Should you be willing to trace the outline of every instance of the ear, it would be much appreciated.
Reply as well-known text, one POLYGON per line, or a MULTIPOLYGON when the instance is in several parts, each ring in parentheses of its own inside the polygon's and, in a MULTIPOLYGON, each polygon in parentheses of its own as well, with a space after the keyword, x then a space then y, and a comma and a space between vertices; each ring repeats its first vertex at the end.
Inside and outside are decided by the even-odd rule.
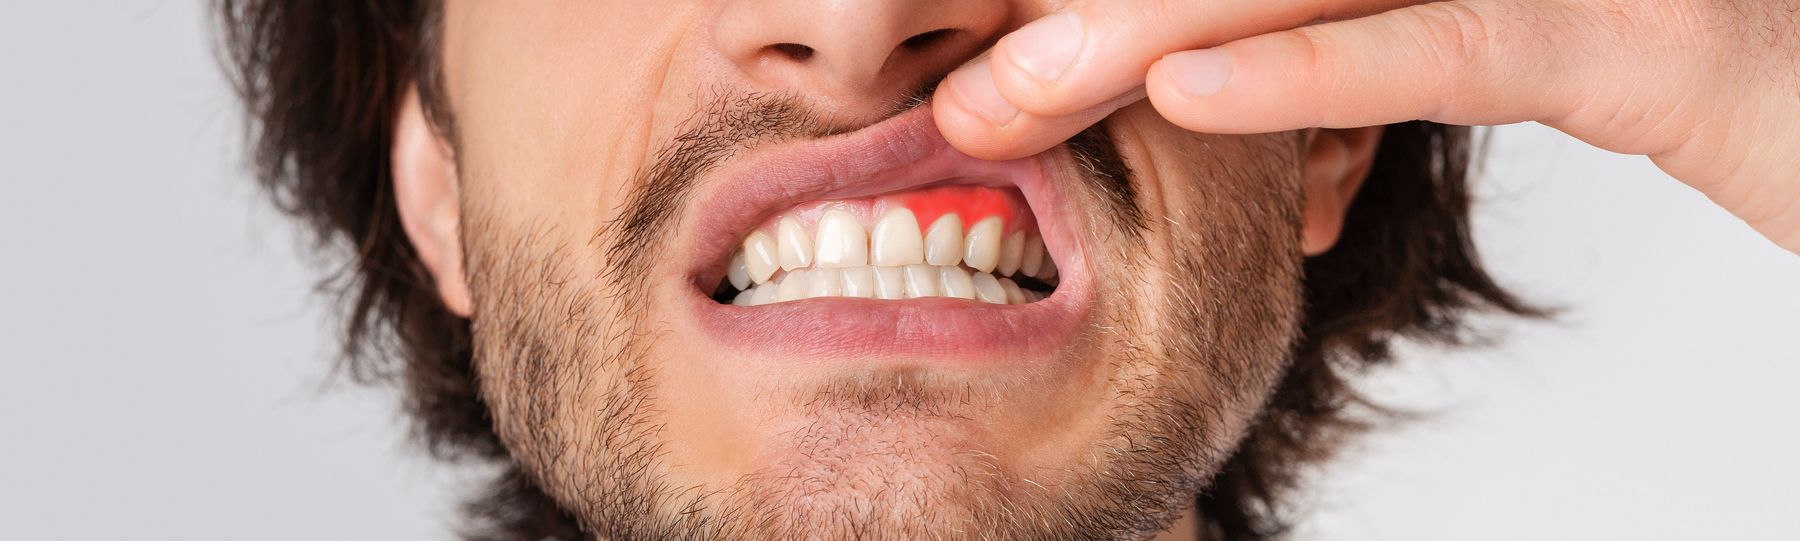
POLYGON ((397 116, 391 152, 395 199, 404 231, 426 269, 432 276, 440 299, 451 312, 466 318, 472 315, 472 302, 466 279, 459 231, 460 215, 460 198, 454 159, 447 143, 439 137, 425 117, 416 88, 407 91, 397 116))
POLYGON ((1354 197, 1370 170, 1383 132, 1382 126, 1348 129, 1309 129, 1304 136, 1305 155, 1302 166, 1305 204, 1303 212, 1302 249, 1308 257, 1323 254, 1333 246, 1340 236, 1347 211, 1354 197))

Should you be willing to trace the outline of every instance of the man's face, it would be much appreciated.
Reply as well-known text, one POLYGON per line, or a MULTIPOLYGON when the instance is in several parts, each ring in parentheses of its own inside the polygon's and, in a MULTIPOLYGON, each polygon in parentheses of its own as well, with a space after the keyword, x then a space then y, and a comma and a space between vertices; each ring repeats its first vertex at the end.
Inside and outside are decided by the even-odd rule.
POLYGON ((1201 486, 1229 454, 1283 370, 1299 314, 1303 170, 1311 138, 1293 133, 1228 138, 1183 132, 1140 103, 1048 154, 1010 162, 974 161, 946 145, 932 124, 928 87, 1009 30, 1048 11, 1046 4, 956 1, 914 3, 861 2, 448 2, 443 37, 444 86, 455 123, 454 159, 461 255, 433 271, 454 290, 467 284, 481 392, 513 457, 553 498, 600 535, 625 538, 931 536, 1035 538, 1151 533, 1188 510, 1201 486))

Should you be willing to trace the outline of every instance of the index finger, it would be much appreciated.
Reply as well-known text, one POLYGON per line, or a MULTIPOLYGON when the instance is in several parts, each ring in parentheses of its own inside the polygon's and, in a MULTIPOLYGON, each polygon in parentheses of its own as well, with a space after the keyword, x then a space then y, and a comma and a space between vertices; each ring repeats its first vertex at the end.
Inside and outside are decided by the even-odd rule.
POLYGON ((967 153, 987 159, 1013 158, 1041 152, 1131 102, 1122 100, 1142 86, 1150 66, 1165 54, 1216 45, 1249 36, 1292 28, 1314 21, 1358 17, 1416 3, 1421 0, 1307 0, 1289 1, 1233 0, 1079 0, 1064 9, 1041 18, 1000 39, 990 53, 951 74, 937 90, 937 118, 949 141, 967 153))

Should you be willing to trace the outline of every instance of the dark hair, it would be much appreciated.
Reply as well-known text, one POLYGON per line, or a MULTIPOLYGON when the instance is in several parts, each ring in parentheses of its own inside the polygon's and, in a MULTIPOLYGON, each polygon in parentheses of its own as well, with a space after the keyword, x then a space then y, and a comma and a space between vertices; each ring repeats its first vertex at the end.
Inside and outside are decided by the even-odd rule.
MULTIPOLYGON (((320 284, 343 304, 343 367, 355 382, 399 384, 418 439, 438 459, 491 462, 508 468, 486 493, 467 504, 472 539, 580 538, 576 523, 512 467, 473 384, 469 322, 450 313, 437 298, 430 277, 403 233, 393 198, 389 151, 396 113, 407 87, 416 82, 438 130, 453 130, 440 105, 435 54, 438 8, 432 0, 345 1, 215 0, 234 82, 249 113, 255 174, 282 209, 310 225, 320 250, 347 252, 351 264, 320 284)), ((1344 376, 1388 363, 1390 342, 1398 338, 1461 345, 1468 337, 1465 315, 1481 310, 1523 315, 1538 314, 1497 285, 1481 267, 1469 236, 1470 129, 1422 122, 1388 126, 1372 170, 1349 212, 1338 248, 1305 261, 1305 319, 1291 367, 1243 443, 1198 501, 1204 533, 1208 539, 1258 539, 1281 536, 1294 517, 1286 502, 1306 468, 1328 459, 1345 437, 1367 428, 1348 415, 1360 403, 1344 376)))

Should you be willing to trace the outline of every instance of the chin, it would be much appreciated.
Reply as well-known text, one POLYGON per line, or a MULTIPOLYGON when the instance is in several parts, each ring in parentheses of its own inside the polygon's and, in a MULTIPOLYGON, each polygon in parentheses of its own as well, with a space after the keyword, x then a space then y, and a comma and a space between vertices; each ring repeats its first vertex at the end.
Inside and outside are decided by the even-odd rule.
POLYGON ((1206 256, 1215 247, 1265 243, 1281 233, 1246 220, 1243 229, 1214 228, 1168 239, 1144 238, 1112 222, 1081 159, 1066 148, 1004 163, 974 159, 950 147, 937 132, 928 107, 920 107, 856 131, 756 148, 718 166, 682 192, 685 202, 647 251, 630 242, 652 237, 602 226, 616 253, 647 254, 637 266, 609 267, 602 259, 505 249, 543 250, 555 243, 519 241, 553 228, 479 226, 497 238, 471 248, 477 304, 486 308, 476 323, 478 372, 491 376, 483 389, 508 448, 534 480, 591 529, 611 538, 1134 538, 1158 531, 1194 505, 1194 496, 1224 461, 1279 372, 1295 314, 1293 267, 1206 256), (1270 294, 1241 304, 1210 301, 1207 279, 1171 284, 1176 276, 1233 279, 1270 294))

